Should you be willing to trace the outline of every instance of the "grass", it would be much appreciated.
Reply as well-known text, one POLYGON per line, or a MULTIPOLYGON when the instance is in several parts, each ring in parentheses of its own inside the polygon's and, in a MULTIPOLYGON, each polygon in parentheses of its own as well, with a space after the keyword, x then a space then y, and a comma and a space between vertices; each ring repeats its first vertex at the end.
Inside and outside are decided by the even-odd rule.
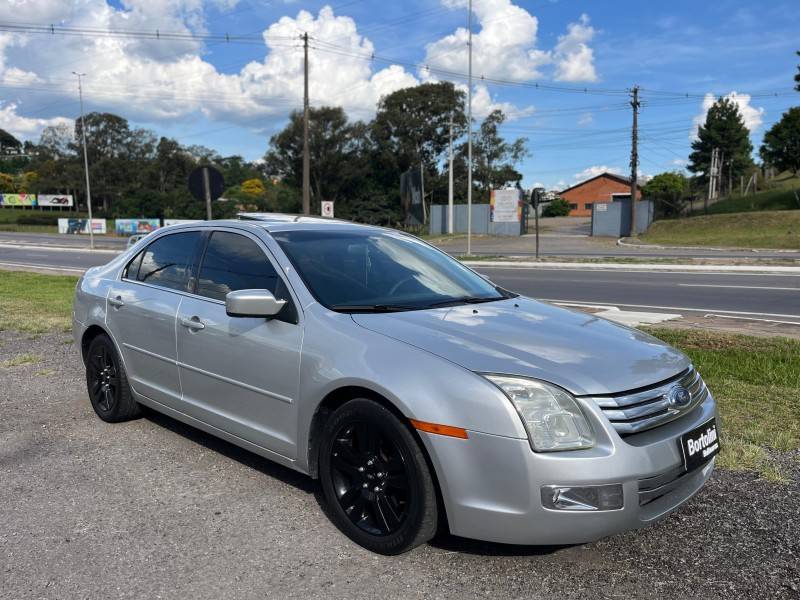
POLYGON ((41 360, 39 356, 28 353, 20 355, 1 361, 0 362, 0 368, 7 368, 36 363, 41 360))
POLYGON ((78 277, 70 276, 56 276, 22 272, 0 271, 0 330, 11 329, 31 333, 39 333, 55 329, 65 331, 70 330, 73 293, 78 277))
POLYGON ((709 214, 716 214, 755 211, 763 211, 800 209, 800 202, 795 195, 795 190, 800 197, 800 178, 793 176, 789 173, 784 173, 769 181, 770 188, 757 193, 745 196, 735 195, 715 203, 709 207, 709 214))
POLYGON ((702 375, 718 403, 722 422, 721 436, 722 448, 718 463, 720 468, 756 470, 767 479, 782 480, 785 476, 770 458, 770 451, 786 452, 800 448, 800 341, 783 338, 766 338, 702 331, 647 328, 648 332, 686 352, 702 375))
POLYGON ((710 215, 680 219, 656 221, 641 239, 647 243, 695 246, 758 248, 791 249, 800 249, 800 210, 792 211, 768 211, 710 215))

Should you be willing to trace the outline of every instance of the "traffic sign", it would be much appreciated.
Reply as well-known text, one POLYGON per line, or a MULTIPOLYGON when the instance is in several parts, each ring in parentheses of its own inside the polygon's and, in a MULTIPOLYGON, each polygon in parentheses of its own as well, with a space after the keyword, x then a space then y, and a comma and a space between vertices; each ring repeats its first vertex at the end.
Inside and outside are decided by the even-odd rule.
POLYGON ((207 209, 207 217, 210 221, 212 217, 211 206, 211 202, 221 197, 224 191, 224 179, 220 171, 211 166, 206 165, 195 168, 190 174, 188 180, 188 188, 193 197, 200 201, 205 201, 207 209))

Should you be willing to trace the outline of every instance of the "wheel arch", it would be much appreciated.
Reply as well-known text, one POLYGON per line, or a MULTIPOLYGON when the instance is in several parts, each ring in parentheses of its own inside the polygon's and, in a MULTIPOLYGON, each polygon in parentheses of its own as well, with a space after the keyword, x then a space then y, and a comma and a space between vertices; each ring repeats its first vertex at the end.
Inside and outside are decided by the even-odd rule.
POLYGON ((87 352, 92 341, 101 335, 105 335, 111 339, 113 344, 114 342, 109 333, 102 327, 96 324, 91 324, 83 333, 81 339, 81 356, 85 364, 87 352))
POLYGON ((426 461, 434 483, 438 505, 440 509, 440 520, 444 531, 448 530, 446 509, 441 490, 438 474, 429 454, 427 446, 420 437, 420 433, 412 425, 409 418, 388 398, 372 389, 358 385, 346 385, 330 391, 319 404, 312 418, 308 438, 308 474, 314 479, 319 479, 319 461, 318 456, 322 433, 327 420, 337 409, 348 401, 360 398, 367 398, 381 405, 395 415, 398 419, 409 431, 419 445, 426 461))

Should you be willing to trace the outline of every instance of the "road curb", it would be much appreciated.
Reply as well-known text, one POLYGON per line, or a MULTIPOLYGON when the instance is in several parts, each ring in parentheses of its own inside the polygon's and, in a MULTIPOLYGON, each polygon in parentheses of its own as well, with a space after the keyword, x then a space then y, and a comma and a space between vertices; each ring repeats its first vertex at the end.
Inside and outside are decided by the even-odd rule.
POLYGON ((784 249, 750 248, 732 247, 725 248, 719 247, 678 246, 669 245, 649 244, 625 242, 625 238, 619 238, 616 243, 618 246, 642 249, 686 250, 698 251, 741 252, 764 253, 800 253, 800 250, 784 249))
POLYGON ((800 267, 786 266, 715 265, 662 264, 624 263, 588 263, 566 262, 535 262, 513 261, 461 261, 466 265, 473 268, 495 268, 544 269, 600 270, 685 272, 689 271, 703 273, 749 273, 786 274, 800 275, 800 267))
POLYGON ((54 245, 43 245, 21 244, 0 242, 0 249, 4 248, 34 250, 52 250, 72 252, 111 254, 117 255, 122 253, 125 249, 121 248, 117 250, 105 248, 97 248, 91 249, 88 247, 62 246, 54 245))

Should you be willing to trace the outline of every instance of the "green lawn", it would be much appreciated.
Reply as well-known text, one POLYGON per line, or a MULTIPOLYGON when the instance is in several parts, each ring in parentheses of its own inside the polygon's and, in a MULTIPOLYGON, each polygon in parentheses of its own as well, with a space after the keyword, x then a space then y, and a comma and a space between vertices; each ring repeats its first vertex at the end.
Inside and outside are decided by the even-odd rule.
MULTIPOLYGON (((770 451, 787 451, 800 448, 800 341, 783 338, 763 338, 703 331, 648 328, 649 332, 686 352, 704 378, 719 404, 722 421, 722 451, 719 462, 721 468, 756 470, 769 479, 781 480, 784 476, 770 459, 770 451)), ((54 329, 65 330, 70 327, 72 297, 77 278, 8 271, 0 271, 0 330, 9 329, 35 333, 54 329)))
POLYGON ((769 450, 786 451, 800 448, 800 341, 783 338, 764 338, 693 330, 647 329, 650 333, 686 352, 703 377, 718 403, 722 422, 721 438, 722 450, 718 463, 721 468, 757 470, 767 478, 779 480, 784 477, 770 459, 769 450))
POLYGON ((650 228, 647 233, 639 236, 644 242, 657 244, 722 247, 800 249, 800 210, 784 210, 722 214, 656 221, 650 228))
POLYGON ((800 210, 800 202, 795 195, 795 190, 800 197, 800 178, 796 177, 789 173, 784 173, 769 181, 768 188, 757 193, 744 196, 735 195, 711 205, 709 209, 709 214, 716 214, 755 211, 788 210, 800 210))
POLYGON ((73 276, 57 276, 0 270, 0 330, 10 329, 27 332, 38 333, 54 329, 67 331, 71 326, 72 300, 77 278, 73 276))

